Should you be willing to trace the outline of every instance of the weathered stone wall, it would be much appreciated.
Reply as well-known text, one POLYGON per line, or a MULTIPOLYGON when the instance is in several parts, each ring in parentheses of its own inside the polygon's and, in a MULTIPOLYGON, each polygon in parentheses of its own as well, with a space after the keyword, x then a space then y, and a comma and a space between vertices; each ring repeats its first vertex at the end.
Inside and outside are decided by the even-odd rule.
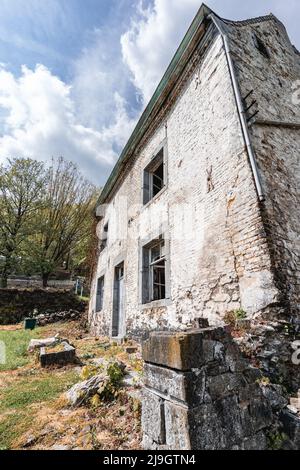
POLYGON ((254 320, 250 322, 246 321, 250 325, 245 325, 241 327, 233 327, 233 335, 241 350, 251 363, 260 369, 264 377, 268 378, 271 383, 282 385, 289 394, 297 393, 300 388, 300 368, 296 361, 292 360, 295 352, 294 342, 300 340, 300 334, 299 325, 294 325, 289 322, 283 320, 275 321, 267 320, 254 320))
MULTIPOLYGON (((300 231, 299 204, 299 148, 298 130, 255 123, 250 128, 266 198, 265 202, 259 204, 251 169, 243 138, 232 85, 221 37, 211 33, 204 55, 201 44, 154 123, 149 123, 149 130, 107 207, 103 221, 99 224, 98 233, 102 231, 105 223, 109 221, 108 247, 99 255, 97 273, 93 282, 90 309, 90 323, 95 333, 110 334, 113 305, 113 286, 114 268, 119 261, 125 261, 125 313, 122 320, 121 335, 130 334, 141 336, 146 330, 184 328, 198 318, 208 318, 211 324, 222 325, 225 312, 243 307, 249 316, 295 311, 299 302, 299 235, 300 231), (166 301, 141 305, 141 245, 162 233, 168 238, 169 280, 170 291, 166 301), (167 186, 157 198, 146 206, 142 205, 142 172, 163 141, 167 146, 167 186), (95 313, 95 293, 97 277, 105 275, 104 305, 101 313, 95 313)), ((254 98, 258 102, 249 110, 249 114, 259 109, 259 120, 298 121, 299 110, 292 102, 292 84, 299 76, 299 56, 291 45, 282 24, 275 17, 261 20, 227 24, 233 58, 243 97, 254 90, 245 103, 246 108, 254 98), (264 42, 270 53, 270 60, 262 55, 256 47, 252 37, 255 32, 264 42)))
POLYGON ((287 402, 276 388, 259 386, 262 378, 260 370, 249 365, 228 333, 222 328, 208 328, 200 330, 194 330, 184 333, 152 333, 149 339, 144 343, 143 352, 145 363, 144 377, 145 385, 142 408, 143 445, 145 449, 174 450, 218 450, 222 449, 233 450, 263 450, 270 447, 273 435, 280 435, 280 427, 277 415, 287 402))
POLYGON ((145 330, 170 328, 175 329, 184 327, 199 317, 206 317, 216 324, 221 324, 224 314, 241 306, 250 307, 255 312, 276 301, 278 294, 271 272, 271 265, 266 234, 262 220, 252 176, 243 140, 228 68, 220 36, 216 37, 204 56, 199 58, 196 53, 187 77, 181 77, 180 83, 161 112, 156 128, 148 138, 106 209, 105 217, 98 227, 98 234, 102 231, 104 224, 109 221, 108 247, 99 255, 97 274, 94 279, 90 307, 90 321, 94 332, 109 334, 111 326, 114 266, 120 261, 125 260, 125 314, 122 333, 139 334, 145 330), (161 229, 170 239, 170 295, 166 302, 141 305, 140 294, 140 273, 141 269, 139 247, 143 239, 158 236, 161 229), (159 197, 145 207, 141 206, 142 196, 142 172, 163 140, 167 138, 168 154, 168 185, 159 197), (95 309, 96 278, 105 275, 105 287, 103 312, 96 314, 95 309), (212 187, 206 180, 210 172, 212 187))
POLYGON ((255 99, 256 103, 248 112, 249 117, 254 111, 259 111, 252 123, 251 132, 260 172, 266 201, 260 206, 267 235, 274 279, 279 295, 275 299, 271 311, 275 312, 274 305, 278 306, 277 312, 297 313, 300 297, 300 243, 299 239, 300 229, 299 207, 300 203, 300 163, 299 158, 300 130, 299 126, 293 129, 288 125, 300 123, 300 107, 297 90, 297 82, 300 78, 300 56, 291 43, 283 25, 274 16, 273 20, 262 21, 257 23, 229 26, 232 50, 243 98, 253 89, 253 94, 246 99, 246 108, 255 99), (254 45, 253 32, 261 39, 269 54, 268 59, 254 45), (278 125, 265 124, 272 121, 278 125))
POLYGON ((66 311, 75 310, 82 313, 86 307, 86 303, 80 300, 73 292, 67 291, 58 291, 49 289, 0 289, 0 324, 12 324, 17 323, 33 312, 36 308, 40 314, 53 312, 57 313, 66 311))

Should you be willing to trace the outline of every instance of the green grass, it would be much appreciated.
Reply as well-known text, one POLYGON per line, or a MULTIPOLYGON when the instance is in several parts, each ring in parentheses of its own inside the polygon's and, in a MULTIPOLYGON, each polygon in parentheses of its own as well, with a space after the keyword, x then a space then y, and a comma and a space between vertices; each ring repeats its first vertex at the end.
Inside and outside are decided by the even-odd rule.
POLYGON ((14 370, 27 364, 30 362, 30 357, 27 353, 27 349, 31 338, 39 338, 39 327, 38 329, 31 331, 32 330, 0 331, 0 341, 4 342, 5 348, 5 364, 0 364, 0 371, 14 370))
POLYGON ((13 441, 24 433, 31 426, 34 419, 33 412, 29 405, 41 403, 50 402, 54 400, 63 392, 67 390, 78 381, 78 374, 73 370, 65 372, 56 371, 42 372, 39 377, 29 377, 17 380, 3 390, 0 396, 0 415, 2 415, 0 422, 0 449, 10 449, 13 441))
MULTIPOLYGON (((42 403, 49 403, 55 400, 60 394, 68 389, 78 381, 78 373, 73 370, 63 370, 59 369, 49 370, 36 369, 32 375, 22 376, 15 375, 14 381, 8 381, 6 385, 0 389, 0 450, 11 448, 13 441, 30 429, 34 420, 33 410, 31 405, 42 403)), ((28 344, 31 338, 37 338, 41 336, 42 328, 38 328, 35 330, 20 330, 12 331, 6 330, 0 331, 0 341, 4 341, 6 352, 6 363, 0 366, 0 372, 3 372, 4 380, 8 371, 16 369, 31 363, 34 365, 34 356, 27 353, 28 344)))
POLYGON ((71 387, 75 382, 78 377, 77 373, 73 371, 63 372, 64 373, 54 372, 47 372, 38 377, 26 377, 26 379, 19 380, 11 385, 5 388, 4 392, 1 395, 0 412, 6 411, 9 409, 15 409, 24 408, 34 403, 47 401, 53 399, 65 390, 71 387))
POLYGON ((11 443, 17 438, 27 431, 32 421, 32 417, 29 413, 23 412, 19 413, 12 413, 4 418, 0 423, 0 450, 9 450, 11 447, 11 443))

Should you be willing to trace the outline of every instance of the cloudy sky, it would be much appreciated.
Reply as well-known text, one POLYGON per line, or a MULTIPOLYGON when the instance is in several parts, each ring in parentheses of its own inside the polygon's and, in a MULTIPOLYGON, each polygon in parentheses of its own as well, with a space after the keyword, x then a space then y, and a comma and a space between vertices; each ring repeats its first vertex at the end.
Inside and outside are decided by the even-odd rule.
MULTIPOLYGON (((98 185, 102 185, 107 178, 137 120, 152 94, 193 18, 201 4, 201 0, 0 0, 0 162, 11 156, 28 156, 46 161, 61 155, 75 162, 89 179, 98 185)), ((293 43, 300 49, 300 32, 298 25, 300 14, 300 0, 253 0, 247 3, 236 0, 207 0, 207 4, 224 18, 243 19, 273 12, 285 23, 293 43)))

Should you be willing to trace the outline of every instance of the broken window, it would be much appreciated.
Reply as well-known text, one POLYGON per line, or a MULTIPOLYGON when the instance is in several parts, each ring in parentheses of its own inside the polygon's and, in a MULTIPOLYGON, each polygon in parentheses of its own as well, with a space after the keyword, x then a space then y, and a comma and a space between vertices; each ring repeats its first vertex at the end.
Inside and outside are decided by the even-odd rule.
POLYGON ((165 299, 166 297, 166 264, 165 243, 163 239, 160 239, 155 241, 143 248, 143 293, 142 297, 143 303, 148 303, 153 301, 165 299))
POLYGON ((103 307, 104 288, 104 276, 103 276, 99 278, 97 282, 96 303, 96 312, 98 312, 102 311, 103 307))
POLYGON ((265 57, 269 59, 270 57, 269 51, 268 50, 263 41, 255 34, 253 34, 253 38, 255 46, 261 54, 265 57))
POLYGON ((105 226, 104 226, 101 238, 101 242, 100 251, 102 251, 106 248, 107 244, 108 234, 108 224, 107 222, 105 226))
POLYGON ((149 164, 144 171, 144 176, 143 199, 143 203, 146 204, 158 194, 162 190, 165 185, 164 154, 164 148, 162 148, 149 164))

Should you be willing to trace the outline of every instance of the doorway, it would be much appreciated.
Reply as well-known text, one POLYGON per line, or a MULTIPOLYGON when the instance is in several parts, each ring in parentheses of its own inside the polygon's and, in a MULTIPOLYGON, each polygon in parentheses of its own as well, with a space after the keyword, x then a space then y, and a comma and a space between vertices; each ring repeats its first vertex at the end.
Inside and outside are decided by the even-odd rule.
POLYGON ((113 305, 112 326, 112 337, 119 337, 121 332, 121 328, 124 310, 124 262, 118 265, 115 269, 114 280, 114 292, 113 305))

